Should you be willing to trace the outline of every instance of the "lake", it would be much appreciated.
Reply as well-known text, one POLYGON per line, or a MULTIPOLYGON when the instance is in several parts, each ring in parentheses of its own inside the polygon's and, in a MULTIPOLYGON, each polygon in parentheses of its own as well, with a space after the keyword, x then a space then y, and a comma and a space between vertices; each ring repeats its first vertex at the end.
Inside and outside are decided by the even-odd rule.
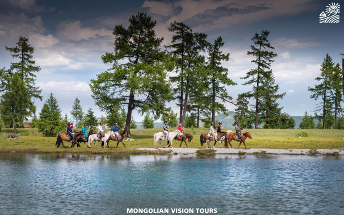
POLYGON ((260 156, 218 155, 210 156, 182 155, 137 155, 116 157, 108 155, 102 155, 46 154, 42 155, 10 153, 12 154, 0 154, 0 214, 124 214, 142 211, 155 214, 208 214, 212 213, 223 214, 344 214, 344 159, 340 157, 308 156, 260 156))

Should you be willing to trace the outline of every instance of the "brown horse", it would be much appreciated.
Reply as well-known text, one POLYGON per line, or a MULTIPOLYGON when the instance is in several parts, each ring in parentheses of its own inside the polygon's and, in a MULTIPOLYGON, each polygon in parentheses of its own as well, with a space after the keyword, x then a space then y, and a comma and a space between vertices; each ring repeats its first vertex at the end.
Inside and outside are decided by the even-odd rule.
MULTIPOLYGON (((237 134, 235 133, 230 132, 228 133, 227 134, 225 140, 225 147, 228 148, 229 148, 228 145, 228 143, 231 147, 232 149, 232 146, 230 142, 233 140, 236 141, 237 139, 237 134)), ((220 147, 221 149, 221 145, 220 143, 220 147)))
MULTIPOLYGON (((88 142, 88 139, 85 139, 83 134, 82 136, 78 135, 78 136, 74 136, 73 139, 74 141, 72 143, 72 147, 71 145, 72 149, 75 145, 76 142, 78 148, 79 146, 80 148, 80 142, 88 142)), ((92 129, 88 132, 88 136, 93 135, 91 134, 95 134, 95 133, 92 129)))
MULTIPOLYGON (((59 135, 58 133, 56 144, 55 144, 57 147, 58 149, 60 145, 62 142, 62 146, 65 147, 64 145, 64 141, 70 142, 69 140, 70 138, 68 134, 64 133, 60 133, 59 135)), ((79 132, 75 132, 72 139, 72 146, 74 146, 76 142, 77 139, 82 138, 84 139, 83 133, 81 131, 79 132)))
POLYGON ((245 141, 247 137, 251 139, 252 139, 252 137, 250 133, 251 132, 246 132, 242 134, 242 137, 240 142, 239 145, 238 149, 240 149, 241 142, 242 143, 243 143, 245 147, 246 150, 247 148, 245 142, 245 141))
POLYGON ((208 134, 210 133, 201 134, 200 137, 201 148, 200 146, 201 149, 203 145, 203 143, 206 143, 206 148, 211 148, 211 143, 209 142, 214 141, 215 141, 214 146, 215 147, 217 141, 221 141, 219 140, 228 132, 218 132, 215 136, 215 140, 213 140, 212 135, 208 134))
POLYGON ((217 132, 216 138, 217 137, 214 143, 214 149, 217 142, 220 142, 220 147, 221 149, 221 145, 223 141, 224 141, 226 137, 228 132, 217 132))
POLYGON ((182 143, 185 142, 187 148, 188 148, 186 140, 188 140, 189 144, 193 138, 193 135, 189 134, 190 133, 185 133, 184 136, 180 136, 178 135, 173 139, 181 141, 179 148, 180 146, 181 148, 182 143))
POLYGON ((107 146, 109 149, 109 142, 110 140, 117 141, 117 145, 116 147, 117 149, 120 141, 123 145, 125 149, 126 148, 124 143, 123 141, 124 137, 128 137, 129 138, 131 137, 130 132, 121 132, 123 133, 119 133, 119 137, 118 140, 115 136, 111 135, 110 136, 108 140, 107 141, 107 146))

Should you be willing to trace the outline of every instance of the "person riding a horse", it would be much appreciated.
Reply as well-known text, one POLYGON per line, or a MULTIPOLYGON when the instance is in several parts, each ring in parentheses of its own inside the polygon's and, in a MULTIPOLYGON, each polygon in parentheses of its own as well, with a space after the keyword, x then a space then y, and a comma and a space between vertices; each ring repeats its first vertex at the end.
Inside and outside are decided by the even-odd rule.
POLYGON ((218 124, 217 133, 225 133, 223 132, 222 131, 222 122, 219 122, 218 124))
POLYGON ((69 136, 69 140, 70 142, 73 138, 74 133, 73 132, 72 127, 70 122, 69 121, 67 128, 67 133, 69 136))
POLYGON ((87 128, 85 123, 84 126, 82 128, 82 132, 84 136, 85 139, 87 140, 88 139, 87 128))
POLYGON ((244 129, 240 127, 240 123, 238 121, 235 126, 235 129, 238 137, 237 140, 239 143, 242 137, 242 133, 240 132, 244 129))
POLYGON ((182 128, 182 124, 180 123, 178 127, 178 129, 182 134, 182 139, 184 139, 184 132, 182 128))
POLYGON ((169 121, 164 121, 164 125, 163 126, 164 132, 163 132, 165 136, 164 137, 166 141, 168 138, 168 132, 169 134, 168 125, 166 125, 170 122, 170 118, 169 117, 169 121))
POLYGON ((212 136, 214 141, 215 139, 215 129, 214 122, 211 122, 210 132, 209 132, 212 136))
POLYGON ((114 123, 113 130, 114 134, 118 140, 119 130, 117 126, 117 123, 114 123))
POLYGON ((98 128, 99 139, 101 139, 103 137, 103 133, 104 131, 102 125, 103 125, 102 122, 100 122, 98 128))

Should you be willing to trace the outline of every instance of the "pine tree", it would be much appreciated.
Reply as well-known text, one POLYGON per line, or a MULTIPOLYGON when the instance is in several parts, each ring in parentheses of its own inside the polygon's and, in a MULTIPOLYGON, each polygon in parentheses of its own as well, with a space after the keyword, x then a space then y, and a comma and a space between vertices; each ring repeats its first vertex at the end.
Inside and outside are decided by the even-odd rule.
POLYGON ((72 111, 70 112, 73 117, 75 120, 77 127, 80 127, 80 124, 79 124, 82 119, 84 115, 80 102, 80 101, 77 96, 75 100, 75 101, 72 107, 72 111))
POLYGON ((278 55, 271 51, 268 51, 275 48, 270 45, 270 43, 267 39, 270 32, 263 30, 260 36, 257 32, 252 39, 255 45, 251 45, 251 50, 246 53, 257 58, 251 61, 252 62, 258 65, 256 69, 251 69, 246 75, 243 79, 250 79, 243 85, 249 85, 254 84, 252 91, 247 94, 249 98, 255 98, 255 128, 258 129, 259 117, 259 113, 261 110, 259 109, 260 105, 260 100, 262 96, 266 95, 265 88, 262 83, 271 78, 272 73, 270 69, 271 63, 275 61, 272 59, 278 55))
POLYGON ((53 96, 52 92, 49 97, 43 106, 42 109, 40 113, 40 118, 38 122, 37 123, 38 127, 38 131, 42 133, 45 136, 55 136, 60 132, 64 130, 65 125, 62 119, 61 115, 61 111, 58 105, 57 99, 53 96))
POLYGON ((87 113, 84 118, 84 123, 91 129, 93 129, 96 125, 97 127, 97 121, 96 116, 95 116, 93 111, 92 108, 89 108, 87 113))
POLYGON ((187 114, 185 121, 184 127, 187 128, 195 128, 197 126, 196 123, 196 115, 193 113, 192 113, 189 115, 187 114))
POLYGON ((342 97, 343 93, 342 91, 343 87, 343 81, 342 83, 343 76, 343 72, 342 72, 339 64, 338 64, 334 67, 333 72, 330 78, 331 80, 331 88, 333 89, 333 93, 330 100, 333 105, 334 117, 334 125, 335 129, 337 124, 336 122, 339 116, 339 114, 343 112, 343 108, 341 106, 342 97))
POLYGON ((311 129, 315 128, 315 124, 313 116, 307 114, 307 110, 304 115, 300 124, 299 123, 299 128, 304 129, 311 129))
POLYGON ((154 122, 152 118, 147 114, 146 115, 142 124, 145 129, 150 128, 154 128, 154 122))
POLYGON ((236 122, 239 122, 241 127, 250 129, 253 128, 254 122, 254 115, 255 117, 254 111, 250 110, 249 109, 249 100, 246 94, 244 92, 243 94, 239 94, 236 102, 237 106, 236 110, 235 108, 235 113, 234 117, 235 121, 233 125, 234 127, 236 124, 236 122))
POLYGON ((220 49, 224 44, 221 37, 218 37, 214 42, 214 44, 209 44, 208 53, 208 74, 211 78, 211 85, 212 91, 211 96, 212 102, 211 106, 212 118, 213 123, 215 120, 215 113, 221 113, 226 114, 227 110, 223 103, 216 102, 216 98, 221 100, 223 102, 228 102, 232 103, 232 98, 228 93, 225 86, 237 85, 228 77, 228 69, 221 66, 221 61, 229 61, 229 53, 224 55, 220 49))
POLYGON ((135 109, 143 113, 152 113, 155 118, 159 118, 165 108, 165 103, 172 99, 170 84, 166 79, 167 75, 166 70, 171 69, 168 55, 159 49, 163 38, 157 38, 154 29, 157 23, 144 13, 139 13, 135 16, 132 16, 129 20, 130 26, 126 29, 121 25, 116 25, 113 33, 115 37, 115 52, 103 54, 102 59, 104 63, 112 63, 113 65, 111 69, 98 75, 96 80, 91 80, 91 89, 93 93, 92 97, 95 99, 96 103, 100 108, 108 113, 113 110, 113 107, 117 105, 127 105, 127 112, 126 123, 124 131, 130 132, 130 124, 132 116, 132 111, 135 109), (119 60, 126 62, 120 65, 119 60))
POLYGON ((124 108, 117 107, 116 109, 107 115, 107 123, 108 127, 112 128, 113 127, 116 122, 119 129, 124 129, 126 120, 126 113, 124 108))
MULTIPOLYGON (((36 77, 35 72, 40 71, 40 67, 35 65, 35 61, 32 60, 33 56, 34 48, 28 44, 29 39, 24 37, 20 36, 16 46, 12 48, 6 46, 6 50, 10 51, 13 58, 19 58, 20 62, 15 63, 11 63, 11 71, 16 71, 18 74, 21 80, 25 83, 25 87, 28 93, 26 95, 30 101, 30 104, 34 104, 33 99, 37 98, 42 100, 42 97, 40 96, 41 90, 35 86, 35 79, 36 77)), ((22 123, 24 119, 31 115, 35 112, 35 108, 30 110, 29 113, 24 107, 23 111, 19 110, 18 114, 20 115, 20 123, 22 123)), ((25 105, 20 105, 23 106, 25 105)))
POLYGON ((321 115, 317 115, 321 118, 319 121, 322 121, 322 129, 325 129, 326 125, 326 121, 330 121, 329 120, 328 116, 332 109, 332 107, 331 98, 333 94, 333 90, 331 88, 331 76, 333 72, 333 68, 334 64, 331 57, 327 54, 321 66, 321 72, 320 76, 315 79, 316 80, 321 82, 313 88, 309 87, 308 90, 312 92, 311 98, 313 98, 316 100, 321 99, 321 103, 317 106, 316 110, 317 112, 321 112, 321 115))
POLYGON ((28 116, 35 112, 35 106, 31 100, 29 96, 29 91, 26 87, 24 81, 21 80, 21 76, 16 72, 16 73, 3 76, 8 81, 5 87, 5 91, 1 97, 0 106, 0 110, 1 118, 6 122, 4 123, 9 124, 14 128, 14 132, 16 132, 16 128, 18 124, 22 125, 23 121, 23 117, 28 116))

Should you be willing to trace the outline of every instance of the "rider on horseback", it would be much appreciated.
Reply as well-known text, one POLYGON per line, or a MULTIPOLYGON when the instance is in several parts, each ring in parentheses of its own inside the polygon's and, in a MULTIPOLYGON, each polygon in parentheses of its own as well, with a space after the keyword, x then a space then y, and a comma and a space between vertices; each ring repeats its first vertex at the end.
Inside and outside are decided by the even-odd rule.
POLYGON ((217 129, 217 133, 223 133, 222 130, 221 126, 222 128, 222 122, 217 123, 219 124, 217 129))
POLYGON ((215 139, 215 131, 214 122, 211 122, 210 132, 209 132, 212 136, 214 141, 215 139))
POLYGON ((182 128, 182 124, 180 123, 178 127, 178 129, 182 134, 182 141, 184 138, 184 132, 182 128))
POLYGON ((113 130, 114 134, 117 138, 118 140, 119 130, 117 126, 117 123, 114 123, 113 130))
POLYGON ((103 130, 102 126, 102 122, 100 122, 98 128, 99 139, 101 139, 103 135, 104 130, 103 130))
POLYGON ((69 140, 70 142, 73 138, 73 134, 74 135, 71 124, 69 121, 67 128, 67 133, 69 136, 70 137, 69 140))
POLYGON ((168 129, 168 125, 167 124, 169 123, 170 119, 169 117, 169 121, 164 121, 164 125, 163 126, 164 132, 163 132, 165 136, 164 137, 166 141, 168 138, 168 134, 169 130, 168 129))
POLYGON ((85 139, 87 140, 88 139, 87 128, 85 123, 84 126, 82 128, 82 132, 84 136, 85 139))
POLYGON ((236 133, 238 137, 237 140, 239 143, 242 137, 242 133, 240 132, 244 129, 240 127, 240 123, 238 121, 235 126, 236 133))

